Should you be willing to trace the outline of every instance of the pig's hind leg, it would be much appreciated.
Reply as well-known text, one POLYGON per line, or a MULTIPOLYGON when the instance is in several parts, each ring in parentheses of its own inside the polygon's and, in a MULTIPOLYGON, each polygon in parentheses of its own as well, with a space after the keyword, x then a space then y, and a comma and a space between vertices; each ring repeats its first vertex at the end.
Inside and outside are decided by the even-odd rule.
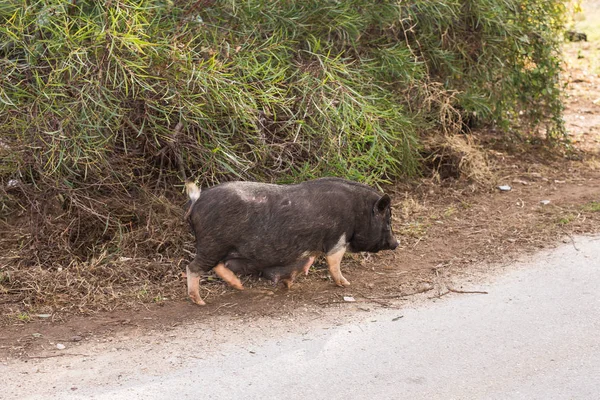
POLYGON ((188 295, 193 302, 199 305, 205 305, 205 303, 200 296, 199 289, 200 275, 198 271, 200 270, 200 263, 198 258, 194 258, 194 260, 187 266, 186 271, 187 281, 188 295))
MULTIPOLYGON (((207 260, 197 253, 197 254, 193 261, 188 265, 186 270, 188 291, 188 295, 193 302, 199 305, 203 305, 207 304, 201 299, 199 291, 200 272, 209 270, 213 264, 207 264, 207 260)), ((223 262, 219 262, 214 268, 215 273, 223 280, 233 287, 239 290, 245 289, 237 277, 223 262)), ((238 264, 243 267, 243 263, 238 264)))
POLYGON ((238 290, 245 290, 241 282, 234 272, 231 271, 223 262, 219 262, 214 268, 215 273, 223 280, 233 287, 238 290))

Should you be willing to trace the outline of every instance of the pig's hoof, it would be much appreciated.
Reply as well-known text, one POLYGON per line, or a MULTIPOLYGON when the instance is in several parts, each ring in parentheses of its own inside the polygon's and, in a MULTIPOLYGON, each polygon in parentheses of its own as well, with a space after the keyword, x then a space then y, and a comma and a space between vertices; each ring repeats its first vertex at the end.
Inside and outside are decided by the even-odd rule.
POLYGON ((293 281, 288 279, 284 280, 283 281, 283 282, 285 286, 288 290, 292 288, 293 284, 293 281))
POLYGON ((232 283, 231 286, 237 290, 242 291, 245 289, 241 283, 232 283))
POLYGON ((343 277, 339 280, 341 281, 336 282, 336 285, 340 287, 350 286, 350 282, 344 278, 343 277))
POLYGON ((199 295, 195 294, 190 294, 189 296, 192 301, 193 302, 198 305, 204 306, 206 304, 199 295))

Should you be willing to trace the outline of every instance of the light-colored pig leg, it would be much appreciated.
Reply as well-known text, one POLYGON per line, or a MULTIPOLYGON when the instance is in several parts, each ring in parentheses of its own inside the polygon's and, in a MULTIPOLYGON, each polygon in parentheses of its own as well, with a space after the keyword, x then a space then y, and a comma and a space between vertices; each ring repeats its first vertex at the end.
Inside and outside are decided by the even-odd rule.
POLYGON ((214 269, 215 273, 223 280, 233 287, 238 290, 245 290, 241 282, 237 276, 228 268, 221 261, 214 269))
POLYGON ((199 305, 203 305, 207 304, 201 299, 199 291, 200 274, 191 271, 189 265, 186 270, 188 293, 191 300, 195 303, 199 305))
POLYGON ((343 246, 342 248, 332 253, 326 255, 326 259, 329 269, 332 278, 337 286, 349 286, 350 284, 343 276, 341 272, 340 267, 341 261, 346 250, 343 246))
POLYGON ((310 257, 307 262, 303 268, 303 271, 305 275, 308 275, 309 270, 312 265, 314 262, 315 261, 315 257, 310 257))

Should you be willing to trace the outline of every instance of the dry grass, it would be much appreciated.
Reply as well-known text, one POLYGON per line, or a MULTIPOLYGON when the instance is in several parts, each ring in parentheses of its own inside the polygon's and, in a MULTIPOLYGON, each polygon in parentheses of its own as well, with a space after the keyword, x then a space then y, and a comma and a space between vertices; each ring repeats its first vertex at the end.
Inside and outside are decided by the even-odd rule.
POLYGON ((430 138, 424 143, 425 153, 430 155, 426 158, 427 165, 431 167, 436 181, 440 182, 449 178, 462 179, 470 180, 482 184, 488 183, 493 177, 489 164, 485 150, 479 145, 475 144, 475 137, 465 134, 448 134, 430 138))

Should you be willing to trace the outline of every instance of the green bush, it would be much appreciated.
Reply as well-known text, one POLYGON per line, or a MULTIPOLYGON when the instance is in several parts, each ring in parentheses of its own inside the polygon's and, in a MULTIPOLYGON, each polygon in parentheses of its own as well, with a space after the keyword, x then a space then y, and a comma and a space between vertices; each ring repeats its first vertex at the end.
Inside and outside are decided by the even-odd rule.
MULTIPOLYGON (((170 193, 186 178, 199 179, 203 185, 236 178, 286 182, 326 175, 340 175, 372 184, 419 172, 422 137, 461 130, 468 125, 496 124, 508 130, 523 121, 544 125, 549 137, 562 133, 559 75, 558 33, 563 23, 564 6, 561 1, 521 0, 454 0, 401 2, 357 0, 341 1, 232 1, 109 0, 104 2, 63 0, 25 1, 0 4, 0 175, 5 193, 1 216, 7 221, 21 210, 32 208, 38 195, 55 202, 55 208, 34 208, 36 213, 60 215, 64 222, 59 229, 75 229, 69 221, 76 217, 88 221, 66 242, 86 247, 85 258, 131 229, 148 226, 147 209, 140 208, 139 196, 151 203, 153 194, 170 193), (21 187, 6 191, 9 179, 21 182, 21 187)), ((41 228, 32 220, 32 231, 41 228)))

